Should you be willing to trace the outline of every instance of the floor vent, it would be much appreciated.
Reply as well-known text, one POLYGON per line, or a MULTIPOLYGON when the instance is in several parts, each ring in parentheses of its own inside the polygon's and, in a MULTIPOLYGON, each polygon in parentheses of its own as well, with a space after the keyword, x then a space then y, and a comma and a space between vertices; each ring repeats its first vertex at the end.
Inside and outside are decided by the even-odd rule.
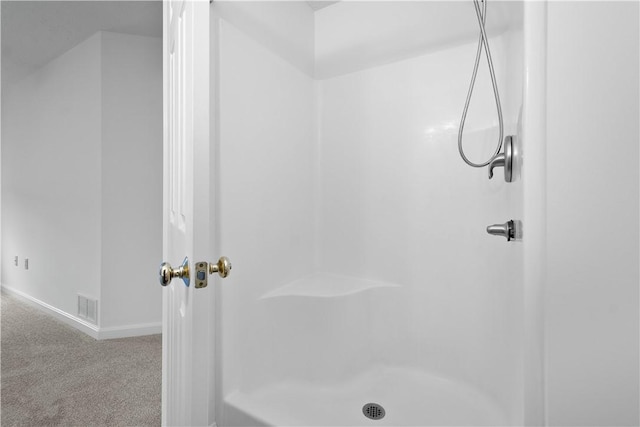
POLYGON ((78 294, 78 317, 85 320, 97 325, 97 311, 98 307, 97 300, 89 298, 83 295, 78 294))
POLYGON ((375 420, 381 419, 385 416, 385 412, 384 408, 380 405, 375 403, 368 403, 363 406, 362 410, 364 415, 368 418, 375 420))

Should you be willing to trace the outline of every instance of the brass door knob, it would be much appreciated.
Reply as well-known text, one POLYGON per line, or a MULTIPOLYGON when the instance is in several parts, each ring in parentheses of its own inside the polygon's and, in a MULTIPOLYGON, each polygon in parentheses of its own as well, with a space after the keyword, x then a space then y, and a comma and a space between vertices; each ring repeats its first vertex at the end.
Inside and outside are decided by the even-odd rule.
POLYGON ((229 259, 223 256, 219 258, 217 264, 209 263, 209 274, 218 273, 220 277, 225 278, 229 275, 231 268, 232 270, 232 265, 229 259))
POLYGON ((159 281, 162 286, 166 286, 170 283, 173 278, 177 277, 181 278, 186 286, 190 286, 190 280, 188 259, 186 256, 179 268, 174 269, 168 262, 164 262, 160 265, 159 276, 159 281))
POLYGON ((221 257, 216 264, 211 263, 204 261, 194 263, 195 271, 195 288, 198 289, 208 287, 208 276, 211 274, 218 273, 220 277, 224 278, 228 276, 232 267, 231 263, 227 257, 221 257))

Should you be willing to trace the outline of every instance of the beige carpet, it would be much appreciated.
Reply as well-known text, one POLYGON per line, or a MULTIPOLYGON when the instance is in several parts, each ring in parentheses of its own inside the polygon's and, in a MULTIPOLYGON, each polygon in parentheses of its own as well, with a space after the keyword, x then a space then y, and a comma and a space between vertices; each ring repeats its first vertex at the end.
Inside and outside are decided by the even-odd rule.
POLYGON ((98 341, 9 296, 1 294, 1 340, 0 344, 1 426, 104 426, 144 426, 161 425, 161 335, 143 337, 98 341))

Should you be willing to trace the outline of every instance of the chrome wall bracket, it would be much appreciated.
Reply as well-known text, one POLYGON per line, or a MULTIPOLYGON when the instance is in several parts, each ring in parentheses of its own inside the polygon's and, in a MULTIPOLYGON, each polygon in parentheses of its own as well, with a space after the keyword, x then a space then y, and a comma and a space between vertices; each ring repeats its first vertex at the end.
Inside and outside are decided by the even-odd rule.
POLYGON ((504 142, 504 151, 493 158, 490 162, 488 171, 489 179, 493 179, 493 169, 496 167, 504 167, 504 178, 506 182, 512 182, 514 177, 513 169, 514 167, 514 162, 516 154, 513 138, 513 136, 506 136, 504 142))

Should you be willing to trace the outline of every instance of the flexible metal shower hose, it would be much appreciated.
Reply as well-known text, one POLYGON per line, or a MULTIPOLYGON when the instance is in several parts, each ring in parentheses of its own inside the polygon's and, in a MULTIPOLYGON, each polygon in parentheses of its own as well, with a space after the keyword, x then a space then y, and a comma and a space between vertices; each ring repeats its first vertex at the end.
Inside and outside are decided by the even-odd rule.
POLYGON ((480 9, 479 0, 473 0, 480 29, 480 33, 478 45, 472 77, 461 120, 458 136, 458 150, 463 160, 469 165, 477 168, 487 166, 499 153, 502 145, 504 128, 503 123, 502 111, 494 69, 487 36, 485 28, 487 0, 483 0, 483 5, 482 12, 480 9), (491 157, 486 161, 481 163, 474 163, 467 158, 464 152, 462 144, 463 130, 468 110, 474 87, 483 46, 484 46, 490 73, 497 110, 499 123, 499 132, 498 143, 495 151, 491 157))

